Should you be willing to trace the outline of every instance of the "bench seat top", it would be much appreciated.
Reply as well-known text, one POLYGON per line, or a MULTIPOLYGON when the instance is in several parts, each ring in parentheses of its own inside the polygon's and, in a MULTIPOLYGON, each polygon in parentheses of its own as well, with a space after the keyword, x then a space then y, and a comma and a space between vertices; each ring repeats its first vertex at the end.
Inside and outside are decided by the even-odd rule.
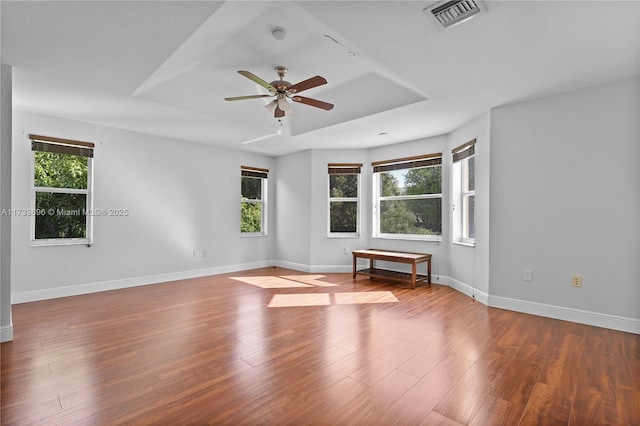
POLYGON ((423 261, 431 258, 431 254, 402 252, 388 250, 368 249, 364 249, 360 250, 355 250, 352 252, 354 256, 359 257, 374 258, 382 260, 386 259, 399 261, 416 262, 423 261))

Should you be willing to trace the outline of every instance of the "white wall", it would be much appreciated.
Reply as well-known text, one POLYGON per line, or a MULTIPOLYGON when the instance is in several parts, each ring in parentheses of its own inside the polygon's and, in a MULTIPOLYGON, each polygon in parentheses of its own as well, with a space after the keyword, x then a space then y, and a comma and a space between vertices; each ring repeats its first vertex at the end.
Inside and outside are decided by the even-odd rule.
POLYGON ((310 176, 311 164, 311 151, 300 152, 276 158, 276 167, 278 171, 278 177, 276 185, 277 214, 276 221, 276 258, 281 260, 280 265, 309 272, 311 260, 310 222, 312 197, 310 176))
MULTIPOLYGON (((240 232, 240 166, 245 165, 273 169, 274 162, 272 158, 78 122, 14 110, 13 125, 13 208, 28 208, 30 204, 31 155, 29 133, 79 140, 91 141, 96 144, 94 163, 94 209, 129 209, 127 217, 94 217, 94 244, 90 248, 85 245, 45 247, 30 247, 30 218, 15 217, 12 224, 13 303, 210 274, 266 265, 270 263, 275 238, 270 235, 266 237, 242 238, 240 232), (207 251, 207 257, 193 258, 193 249, 207 251)), ((269 217, 274 219, 275 203, 269 203, 269 217)), ((276 179, 274 170, 269 191, 274 193, 276 179)))
MULTIPOLYGON (((453 243, 451 237, 445 241, 449 246, 448 259, 450 271, 451 285, 457 289, 476 298, 484 303, 488 303, 489 285, 489 245, 490 167, 490 146, 491 142, 490 125, 490 113, 489 111, 453 132, 449 136, 449 148, 445 155, 451 158, 451 150, 475 138, 475 180, 476 184, 475 209, 475 247, 466 246, 453 243)), ((448 206, 450 215, 452 211, 451 202, 448 206)), ((449 236, 452 232, 453 224, 451 222, 449 236)))
POLYGON ((638 77, 565 94, 497 108, 491 112, 490 229, 490 289, 492 305, 540 312, 557 317, 574 314, 589 323, 588 312, 609 315, 612 321, 629 321, 630 329, 640 333, 639 252, 639 185, 638 77), (571 287, 571 277, 575 274, 583 275, 583 288, 571 287), (522 281, 524 269, 533 270, 533 282, 522 281))
MULTIPOLYGON (((11 167, 12 149, 11 137, 12 131, 12 67, 2 64, 0 68, 0 211, 11 212, 11 177, 12 171, 11 167)), ((13 339, 13 331, 11 311, 11 226, 12 216, 8 214, 1 214, 0 219, 0 341, 8 341, 13 339)))

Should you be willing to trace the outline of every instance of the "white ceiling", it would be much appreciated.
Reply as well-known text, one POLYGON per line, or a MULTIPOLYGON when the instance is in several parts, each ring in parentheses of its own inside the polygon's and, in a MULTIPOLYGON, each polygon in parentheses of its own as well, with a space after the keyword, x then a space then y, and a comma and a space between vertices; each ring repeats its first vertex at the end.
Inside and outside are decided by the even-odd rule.
POLYGON ((310 148, 364 148, 446 134, 493 107, 635 76, 640 73, 640 1, 485 1, 487 11, 456 27, 440 31, 422 11, 434 1, 183 1, 43 2, 1 1, 1 62, 13 66, 14 108, 195 142, 277 156, 310 148), (285 78, 293 84, 318 74, 326 78, 329 84, 307 90, 303 95, 336 104, 330 112, 294 102, 294 114, 278 122, 263 107, 271 98, 226 102, 225 97, 268 93, 236 70, 248 70, 267 81, 278 79, 273 67, 284 64, 290 70, 285 78), (274 26, 286 28, 286 39, 276 40, 270 34, 274 26))

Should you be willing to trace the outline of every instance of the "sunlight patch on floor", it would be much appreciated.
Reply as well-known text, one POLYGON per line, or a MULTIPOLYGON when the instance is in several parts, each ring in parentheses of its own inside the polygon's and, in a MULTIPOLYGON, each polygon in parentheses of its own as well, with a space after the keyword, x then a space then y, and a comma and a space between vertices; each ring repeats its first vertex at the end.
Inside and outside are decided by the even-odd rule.
POLYGON ((325 275, 284 275, 282 276, 257 276, 231 277, 231 279, 255 286, 262 288, 285 288, 308 287, 329 287, 340 286, 337 284, 320 281, 321 278, 325 278, 325 275))
POLYGON ((313 285, 306 284, 302 282, 282 278, 275 276, 246 276, 242 277, 230 277, 231 279, 262 288, 286 288, 309 287, 313 287, 313 285))
POLYGON ((325 306, 333 303, 341 305, 354 304, 394 303, 399 303, 398 299, 389 291, 373 291, 371 292, 354 292, 332 293, 312 293, 290 294, 280 294, 274 295, 267 306, 270 307, 291 307, 314 306, 325 306))
POLYGON ((339 284, 330 283, 328 282, 320 281, 321 278, 325 278, 325 275, 290 275, 284 276, 284 275, 280 277, 287 279, 308 284, 315 286, 328 287, 339 286, 339 284))
POLYGON ((334 293, 336 304, 359 304, 382 303, 397 303, 399 302, 392 292, 388 291, 370 291, 366 292, 352 292, 334 293))
POLYGON ((274 295, 267 307, 289 307, 312 306, 321 306, 330 305, 330 295, 327 293, 308 293, 304 294, 282 294, 274 295))

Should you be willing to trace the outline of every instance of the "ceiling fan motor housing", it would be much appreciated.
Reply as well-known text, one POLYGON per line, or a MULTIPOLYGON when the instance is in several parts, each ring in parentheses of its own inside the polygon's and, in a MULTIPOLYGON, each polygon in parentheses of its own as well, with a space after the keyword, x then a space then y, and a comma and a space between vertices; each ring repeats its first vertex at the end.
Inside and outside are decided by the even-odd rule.
POLYGON ((285 66, 278 66, 274 68, 276 72, 280 78, 280 80, 270 82, 271 86, 272 86, 276 89, 278 93, 285 93, 292 84, 290 82, 283 80, 283 79, 286 74, 288 70, 285 66))
POLYGON ((292 84, 289 82, 284 80, 276 80, 269 83, 276 89, 277 93, 285 93, 292 84))

